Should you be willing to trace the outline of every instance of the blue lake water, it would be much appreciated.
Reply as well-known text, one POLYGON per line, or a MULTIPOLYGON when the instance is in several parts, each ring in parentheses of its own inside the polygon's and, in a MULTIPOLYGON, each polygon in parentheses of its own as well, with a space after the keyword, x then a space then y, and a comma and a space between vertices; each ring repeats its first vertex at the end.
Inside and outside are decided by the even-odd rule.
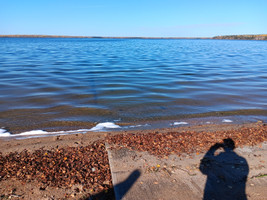
POLYGON ((211 116, 219 114, 240 115, 267 115, 267 41, 200 40, 134 39, 86 39, 54 38, 0 38, 0 125, 20 130, 25 130, 37 128, 91 127, 94 122, 118 121, 122 123, 130 123, 182 118, 190 116, 211 116))

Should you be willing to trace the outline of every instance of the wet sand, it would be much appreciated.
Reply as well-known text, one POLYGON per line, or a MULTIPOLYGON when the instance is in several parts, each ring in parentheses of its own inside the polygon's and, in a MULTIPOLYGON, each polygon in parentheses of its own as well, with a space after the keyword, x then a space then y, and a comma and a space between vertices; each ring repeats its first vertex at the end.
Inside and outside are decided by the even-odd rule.
MULTIPOLYGON (((250 152, 253 157, 250 162, 250 166, 255 164, 255 167, 250 169, 251 178, 257 176, 266 179, 266 162, 260 154, 253 156, 254 147, 261 149, 263 144, 267 141, 267 127, 263 122, 247 124, 202 125, 187 127, 134 131, 107 132, 67 135, 19 140, 1 140, 0 153, 0 194, 1 198, 34 199, 85 199, 95 194, 99 194, 107 199, 114 198, 112 182, 110 173, 109 162, 105 148, 107 144, 112 145, 114 149, 127 149, 138 152, 141 157, 137 158, 142 161, 142 153, 150 155, 150 159, 155 158, 160 160, 164 159, 168 161, 169 157, 174 156, 191 162, 200 164, 198 157, 204 155, 213 144, 217 143, 221 143, 223 139, 229 138, 233 139, 237 148, 242 148, 250 152), (257 164, 261 162, 261 169, 257 168, 257 164), (55 163, 54 166, 49 163, 55 163)), ((264 197, 264 190, 258 189, 264 186, 260 185, 255 189, 258 197, 264 197)), ((154 161, 147 160, 149 170, 154 170, 158 167, 153 165, 154 161)), ((247 199, 257 199, 253 195, 247 199)), ((266 153, 266 148, 262 153, 266 153)))

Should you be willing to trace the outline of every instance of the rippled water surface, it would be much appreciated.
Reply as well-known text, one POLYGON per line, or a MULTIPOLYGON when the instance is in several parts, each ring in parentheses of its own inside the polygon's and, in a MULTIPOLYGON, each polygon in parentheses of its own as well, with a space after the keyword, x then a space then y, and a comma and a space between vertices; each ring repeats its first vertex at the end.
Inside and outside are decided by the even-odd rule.
POLYGON ((0 125, 5 126, 22 128, 27 126, 38 127, 91 126, 91 123, 97 122, 114 121, 127 122, 181 118, 190 115, 229 111, 234 111, 234 114, 261 114, 266 115, 267 105, 267 41, 194 40, 110 39, 77 39, 55 38, 0 38, 0 125))

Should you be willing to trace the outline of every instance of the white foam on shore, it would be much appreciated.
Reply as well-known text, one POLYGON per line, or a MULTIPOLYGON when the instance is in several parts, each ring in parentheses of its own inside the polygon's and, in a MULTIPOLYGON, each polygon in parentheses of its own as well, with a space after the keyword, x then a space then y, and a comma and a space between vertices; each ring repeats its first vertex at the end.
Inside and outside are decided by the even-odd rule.
POLYGON ((186 125, 190 123, 187 122, 175 122, 171 125, 186 125))
POLYGON ((90 129, 81 129, 75 130, 63 131, 49 132, 42 130, 35 130, 24 132, 17 134, 12 134, 6 130, 2 128, 0 128, 0 137, 11 137, 24 138, 28 138, 41 137, 51 135, 64 135, 71 134, 84 133, 92 131, 92 132, 97 131, 104 131, 107 129, 121 128, 120 126, 115 124, 112 122, 106 122, 104 123, 100 123, 98 124, 94 127, 90 129))
POLYGON ((83 133, 90 131, 90 129, 82 129, 66 131, 49 132, 42 130, 35 130, 24 132, 17 134, 12 134, 8 132, 4 129, 0 129, 0 137, 15 137, 26 136, 43 135, 55 135, 66 134, 83 133))
POLYGON ((232 120, 228 119, 223 119, 222 122, 225 123, 229 123, 234 122, 232 120))
POLYGON ((7 130, 0 128, 0 137, 9 137, 11 135, 7 130))
POLYGON ((131 128, 144 127, 151 126, 149 124, 145 124, 143 125, 140 124, 136 125, 127 126, 124 128, 131 128))
POLYGON ((104 123, 100 123, 98 124, 94 127, 88 130, 91 131, 99 131, 107 129, 121 128, 120 126, 115 124, 116 123, 110 122, 106 122, 104 123))
POLYGON ((21 133, 18 135, 25 136, 34 135, 38 135, 47 134, 48 132, 47 131, 39 130, 31 130, 33 131, 29 131, 21 133))

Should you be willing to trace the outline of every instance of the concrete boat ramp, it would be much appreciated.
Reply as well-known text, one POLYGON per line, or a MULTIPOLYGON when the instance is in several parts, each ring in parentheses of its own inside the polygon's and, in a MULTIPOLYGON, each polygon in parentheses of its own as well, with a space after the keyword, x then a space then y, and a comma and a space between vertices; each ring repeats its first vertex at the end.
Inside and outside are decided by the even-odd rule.
POLYGON ((183 156, 179 157, 174 155, 167 157, 161 158, 151 155, 146 152, 138 152, 124 148, 118 149, 106 144, 109 158, 116 200, 181 200, 236 199, 263 200, 267 199, 267 143, 263 143, 261 147, 247 147, 235 149, 234 153, 236 157, 227 155, 227 158, 221 159, 216 159, 220 157, 209 157, 204 154, 183 156), (211 169, 210 171, 206 173, 207 169, 211 169))

